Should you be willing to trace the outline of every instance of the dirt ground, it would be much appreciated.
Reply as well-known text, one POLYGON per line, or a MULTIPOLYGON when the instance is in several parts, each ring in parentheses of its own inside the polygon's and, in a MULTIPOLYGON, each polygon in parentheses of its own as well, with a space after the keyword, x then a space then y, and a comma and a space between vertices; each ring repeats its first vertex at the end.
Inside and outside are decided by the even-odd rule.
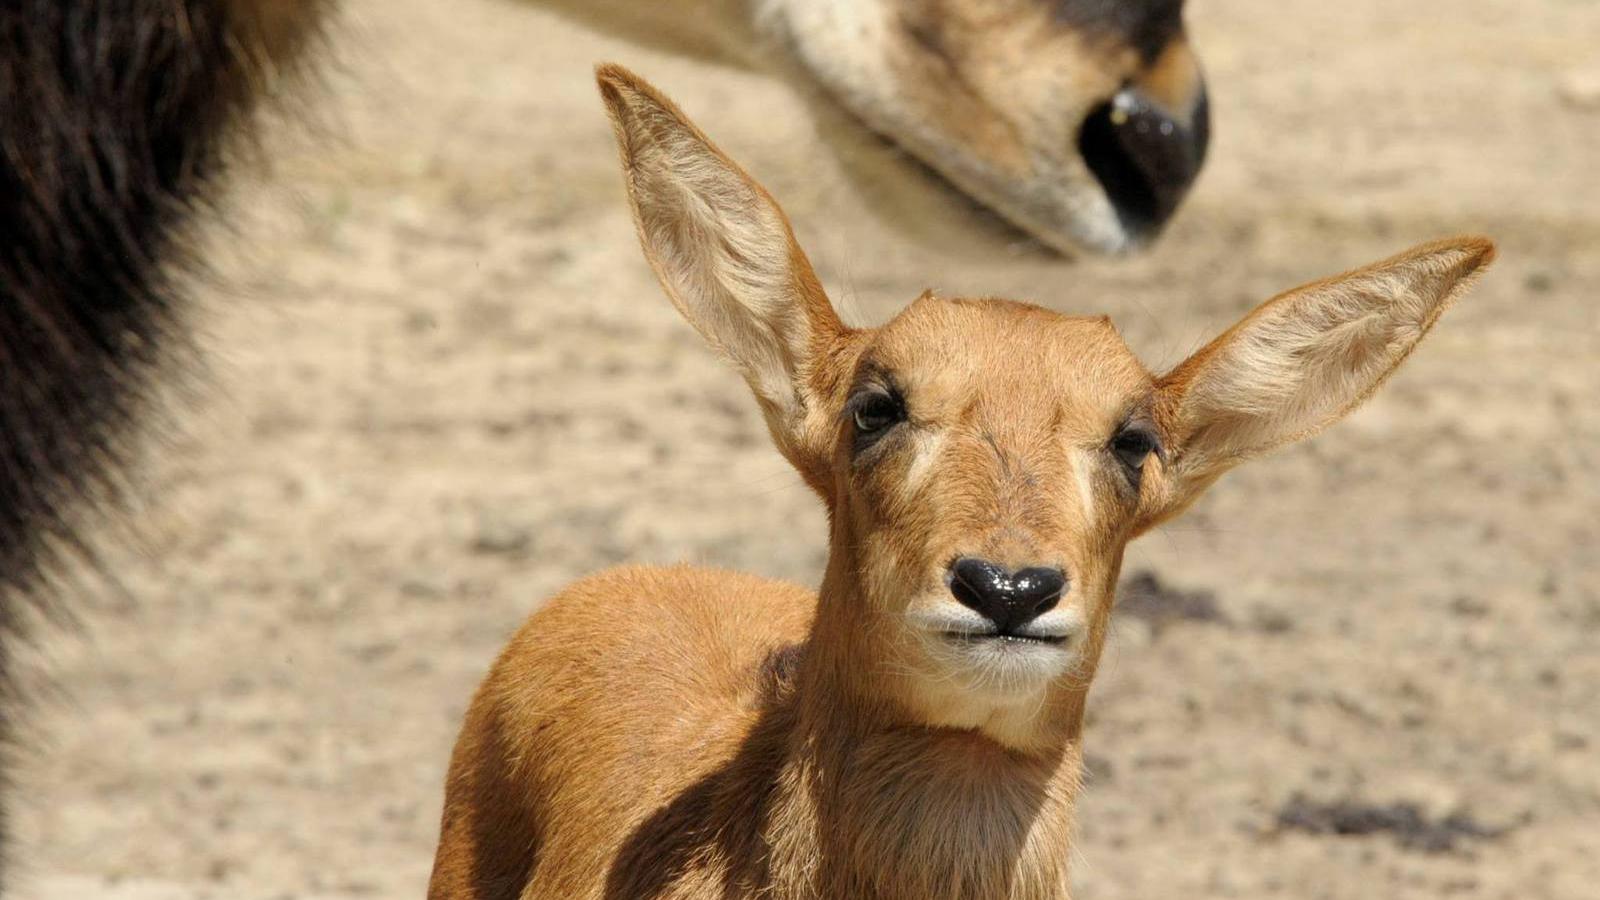
POLYGON ((147 899, 420 897, 431 861, 444 763, 470 691, 513 626, 560 583, 616 561, 700 561, 815 583, 825 535, 818 505, 770 447, 745 389, 672 313, 639 257, 589 67, 599 59, 625 61, 665 87, 781 198, 835 296, 858 322, 878 321, 925 288, 1030 298, 1065 310, 1109 312, 1152 366, 1169 365, 1267 295, 1445 233, 1481 229, 1502 241, 1503 259, 1369 408, 1312 442, 1229 476, 1185 519, 1133 546, 1127 569, 1215 599, 1188 619, 1122 615, 1093 697, 1076 869, 1081 898, 1595 898, 1600 876, 1600 270, 1600 9, 1589 0, 1345 2, 1191 3, 1192 32, 1210 73, 1216 134, 1208 170, 1165 240, 1140 258, 1067 263, 980 242, 961 254, 908 237, 865 208, 787 87, 610 42, 514 2, 359 0, 337 38, 339 66, 316 101, 266 142, 270 165, 240 183, 209 243, 219 272, 203 292, 204 387, 147 455, 131 541, 112 535, 121 590, 87 590, 81 633, 52 630, 35 655, 56 688, 35 716, 21 777, 19 897, 147 899))

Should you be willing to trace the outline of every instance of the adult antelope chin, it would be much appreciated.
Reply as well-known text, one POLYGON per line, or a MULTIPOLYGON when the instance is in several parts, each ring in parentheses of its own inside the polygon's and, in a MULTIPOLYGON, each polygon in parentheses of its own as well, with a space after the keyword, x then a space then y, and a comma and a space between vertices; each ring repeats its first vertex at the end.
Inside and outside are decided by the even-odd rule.
POLYGON ((645 254, 674 305, 747 379, 779 449, 826 503, 832 547, 819 592, 731 573, 684 567, 614 569, 575 584, 534 614, 500 657, 473 701, 451 762, 431 898, 883 900, 1065 898, 1072 816, 1080 781, 1084 701, 1100 655, 1125 544, 1180 512, 1233 465, 1316 431, 1349 412, 1385 380, 1494 255, 1484 238, 1443 240, 1273 298, 1168 374, 1155 377, 1129 351, 1107 318, 1075 318, 1012 300, 921 297, 881 328, 849 328, 839 320, 776 203, 653 88, 621 68, 602 67, 598 79, 621 146, 626 181, 645 254))
MULTIPOLYGON (((862 150, 853 127, 822 129, 869 192, 903 214, 908 198, 945 193, 923 168, 1057 251, 1117 252, 1139 247, 1160 231, 1187 192, 1204 160, 1209 135, 1208 106, 1201 71, 1184 32, 1183 0, 532 0, 537 4, 637 42, 774 74, 815 99, 826 124, 830 106, 891 142, 903 157, 889 161, 862 150)), ((890 214, 889 223, 908 228, 907 216, 890 214)))

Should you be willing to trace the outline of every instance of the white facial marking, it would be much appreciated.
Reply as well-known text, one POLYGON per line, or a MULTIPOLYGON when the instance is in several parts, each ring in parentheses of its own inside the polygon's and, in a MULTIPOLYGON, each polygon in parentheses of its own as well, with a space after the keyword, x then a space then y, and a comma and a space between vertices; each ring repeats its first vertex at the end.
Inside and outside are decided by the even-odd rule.
POLYGON ((933 470, 933 465, 938 458, 946 442, 946 434, 943 430, 931 433, 919 433, 915 439, 916 444, 914 456, 906 474, 906 482, 909 489, 914 491, 921 487, 933 470))
POLYGON ((1069 451, 1074 478, 1077 485, 1086 521, 1092 521, 1094 513, 1094 498, 1093 485, 1086 451, 1079 449, 1069 451))

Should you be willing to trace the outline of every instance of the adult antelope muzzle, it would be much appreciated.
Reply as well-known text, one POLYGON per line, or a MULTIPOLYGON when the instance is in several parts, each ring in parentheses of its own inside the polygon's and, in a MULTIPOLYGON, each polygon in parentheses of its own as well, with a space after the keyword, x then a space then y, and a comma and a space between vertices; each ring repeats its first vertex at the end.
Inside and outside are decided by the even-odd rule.
POLYGON ((772 74, 791 83, 823 113, 820 134, 836 151, 867 200, 892 225, 909 228, 950 247, 995 249, 992 242, 974 240, 972 204, 953 202, 941 182, 1048 246, 1067 253, 1127 251, 1147 244, 1169 222, 1200 171, 1210 133, 1204 80, 1185 28, 1182 0, 607 0, 533 0, 538 4, 623 37, 772 74), (864 128, 887 142, 891 152, 859 139, 864 128))

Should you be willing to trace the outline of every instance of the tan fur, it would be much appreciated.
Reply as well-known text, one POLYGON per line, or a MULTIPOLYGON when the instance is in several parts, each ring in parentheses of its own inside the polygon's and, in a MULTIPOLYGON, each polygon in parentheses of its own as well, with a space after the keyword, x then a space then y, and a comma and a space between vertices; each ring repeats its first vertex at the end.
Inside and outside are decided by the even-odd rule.
POLYGON ((819 593, 743 575, 684 567, 615 569, 573 585, 534 614, 498 660, 473 702, 451 763, 431 898, 874 900, 1065 898, 1085 696, 1099 658, 1124 547, 1133 536, 1185 507, 1230 465, 1323 426, 1356 405, 1387 377, 1493 254, 1482 238, 1447 240, 1275 298, 1164 378, 1154 377, 1129 351, 1107 318, 1075 318, 1011 300, 919 298, 880 329, 841 326, 775 202, 659 93, 625 69, 602 67, 600 89, 615 123, 644 252, 676 306, 746 376, 779 446, 829 507, 831 552, 819 593), (945 586, 945 568, 958 556, 979 556, 1007 566, 1060 565, 1071 581, 1056 610, 1066 642, 1048 647, 950 639, 945 622, 962 611, 945 586), (870 442, 856 435, 851 396, 891 385, 904 395, 907 418, 870 442), (1110 448, 1128 422, 1146 423, 1160 437, 1137 482, 1110 448))
MULTIPOLYGON (((1138 245, 1150 235, 1129 230, 1080 155, 1077 137, 1086 117, 1126 84, 1148 88, 1153 99, 1187 125, 1204 91, 1199 67, 1180 29, 1157 56, 1145 60, 1130 44, 1133 36, 1058 15, 1059 6, 1104 6, 1095 0, 533 0, 555 12, 648 46, 760 71, 788 81, 804 94, 843 108, 851 127, 863 125, 936 171, 957 188, 1048 245, 1064 251, 1122 251, 1138 245)), ((889 164, 861 174, 879 192, 890 195, 920 194, 927 190, 918 168, 889 164)), ((859 157, 855 141, 846 141, 847 157, 859 157)), ((825 138, 843 137, 825 128, 825 138)))
POLYGON ((1181 37, 1170 42, 1163 52, 1140 73, 1137 80, 1150 96, 1175 115, 1182 116, 1193 110, 1204 86, 1198 62, 1186 38, 1181 37))

